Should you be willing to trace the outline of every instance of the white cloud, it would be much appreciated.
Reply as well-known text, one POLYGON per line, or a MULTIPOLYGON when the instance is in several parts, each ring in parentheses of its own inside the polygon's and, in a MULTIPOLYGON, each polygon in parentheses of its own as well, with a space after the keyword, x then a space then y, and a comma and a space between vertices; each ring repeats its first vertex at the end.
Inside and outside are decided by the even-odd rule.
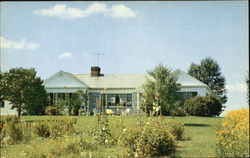
POLYGON ((241 83, 237 82, 231 85, 226 85, 226 87, 229 92, 246 92, 247 91, 247 87, 246 83, 241 83))
POLYGON ((111 10, 110 16, 115 17, 129 18, 130 17, 136 17, 135 11, 134 13, 130 8, 129 8, 124 5, 113 5, 110 10, 111 10))
POLYGON ((73 59, 74 58, 72 54, 73 53, 67 52, 61 54, 57 57, 60 59, 73 59))
POLYGON ((53 17, 56 17, 64 19, 74 19, 87 17, 94 14, 102 14, 113 17, 118 18, 123 18, 136 17, 136 15, 134 11, 124 5, 113 5, 112 7, 108 8, 106 4, 97 2, 96 2, 94 3, 93 3, 86 8, 85 9, 73 8, 69 7, 64 4, 58 4, 52 7, 47 9, 37 10, 33 11, 33 14, 37 15, 53 17))
POLYGON ((29 42, 28 43, 26 38, 24 38, 20 41, 12 41, 8 40, 3 37, 0 37, 0 48, 4 48, 17 49, 35 49, 39 47, 39 45, 35 43, 29 42))

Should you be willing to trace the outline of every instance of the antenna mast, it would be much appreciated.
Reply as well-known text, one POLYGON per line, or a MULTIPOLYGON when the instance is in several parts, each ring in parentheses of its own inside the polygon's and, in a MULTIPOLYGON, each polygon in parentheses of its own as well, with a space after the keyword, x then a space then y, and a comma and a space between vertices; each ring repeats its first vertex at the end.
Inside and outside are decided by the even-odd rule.
POLYGON ((103 53, 95 53, 93 54, 97 56, 97 66, 99 66, 99 59, 100 55, 103 55, 103 53))

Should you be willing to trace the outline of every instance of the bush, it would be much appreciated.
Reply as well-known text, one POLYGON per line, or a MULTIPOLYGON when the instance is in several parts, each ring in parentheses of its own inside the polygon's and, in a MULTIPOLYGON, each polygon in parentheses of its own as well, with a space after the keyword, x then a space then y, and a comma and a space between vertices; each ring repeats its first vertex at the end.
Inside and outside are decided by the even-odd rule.
POLYGON ((93 124, 92 128, 88 131, 89 135, 89 136, 93 137, 96 142, 101 145, 113 145, 116 140, 113 136, 112 136, 108 119, 106 115, 102 116, 101 115, 97 115, 97 122, 94 126, 93 124))
POLYGON ((171 134, 175 136, 176 140, 185 140, 184 125, 183 123, 174 121, 169 121, 167 124, 168 128, 169 126, 170 132, 171 134))
POLYGON ((18 122, 18 123, 14 120, 16 119, 12 119, 12 120, 5 123, 1 133, 1 143, 8 144, 16 144, 21 142, 25 142, 29 140, 30 138, 29 131, 25 128, 23 127, 22 123, 18 122))
POLYGON ((1 116, 0 125, 0 132, 1 132, 3 128, 5 123, 9 122, 18 123, 19 121, 18 117, 15 115, 8 115, 4 116, 1 116))
POLYGON ((217 143, 216 150, 217 156, 222 157, 249 157, 249 109, 240 109, 242 110, 238 110, 230 111, 223 120, 222 123, 221 127, 217 130, 216 134, 217 138, 217 143))
POLYGON ((176 108, 176 109, 171 111, 171 115, 174 116, 186 116, 187 115, 186 111, 182 108, 176 108))
POLYGON ((49 137, 50 135, 50 127, 48 121, 43 121, 45 122, 35 122, 33 125, 33 132, 37 135, 41 137, 49 137))
POLYGON ((84 144, 82 144, 81 139, 81 138, 76 136, 72 136, 70 137, 61 137, 54 140, 55 139, 47 139, 41 142, 33 141, 29 144, 21 146, 21 150, 18 150, 22 152, 20 152, 8 153, 11 155, 6 155, 6 157, 10 157, 27 158, 56 158, 75 157, 80 157, 81 152, 84 144))
POLYGON ((65 135, 71 135, 75 133, 76 131, 75 126, 78 120, 70 117, 61 117, 56 119, 40 122, 35 122, 33 125, 33 132, 37 135, 43 137, 50 137, 54 138, 65 135))
POLYGON ((65 135, 63 134, 70 135, 76 132, 75 126, 77 122, 77 119, 70 117, 60 117, 62 118, 57 118, 53 120, 50 120, 49 125, 50 123, 50 137, 55 137, 53 138, 60 136, 65 135))
POLYGON ((129 156, 135 157, 160 156, 164 155, 168 155, 173 152, 176 151, 177 147, 176 143, 175 138, 169 131, 166 127, 156 124, 148 124, 143 126, 129 129, 124 131, 120 137, 119 140, 118 144, 121 146, 127 147, 129 150, 129 156))
POLYGON ((45 111, 45 114, 48 115, 61 115, 62 113, 61 109, 58 108, 54 106, 48 106, 45 111))
POLYGON ((189 115, 200 116, 211 116, 220 115, 220 114, 222 111, 222 105, 219 100, 214 97, 212 97, 206 96, 208 97, 201 96, 197 96, 195 97, 190 99, 186 101, 184 106, 185 110, 189 115))

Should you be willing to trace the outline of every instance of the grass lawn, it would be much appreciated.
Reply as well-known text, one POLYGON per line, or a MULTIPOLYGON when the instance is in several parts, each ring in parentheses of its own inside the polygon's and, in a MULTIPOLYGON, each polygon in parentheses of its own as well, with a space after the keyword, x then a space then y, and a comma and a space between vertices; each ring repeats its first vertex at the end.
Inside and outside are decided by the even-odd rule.
MULTIPOLYGON (((171 156, 184 157, 216 157, 215 151, 216 137, 215 133, 221 121, 221 118, 197 117, 186 116, 188 117, 174 117, 175 120, 185 123, 185 128, 186 136, 187 134, 191 139, 179 143, 180 147, 176 153, 171 156)), ((137 122, 140 120, 142 121, 146 121, 149 119, 159 119, 155 117, 135 116, 126 116, 122 117, 118 116, 109 116, 110 123, 119 121, 122 119, 125 123, 127 127, 137 126, 137 122)), ((73 116, 78 119, 77 125, 81 131, 85 132, 95 123, 97 118, 94 116, 83 116, 79 117, 77 116, 73 116)), ((115 146, 110 148, 100 148, 100 150, 95 152, 97 157, 107 157, 109 156, 114 157, 118 157, 115 155, 121 155, 121 150, 115 146)), ((6 155, 6 158, 9 157, 7 153, 18 152, 22 152, 19 151, 24 144, 20 144, 16 145, 10 145, 1 149, 2 156, 6 155)), ((20 118, 26 121, 39 120, 43 120, 52 118, 57 116, 24 116, 20 118)), ((172 117, 167 117, 162 121, 166 122, 173 119, 172 117)), ((40 143, 42 144, 44 140, 36 139, 34 141, 41 141, 40 143)))

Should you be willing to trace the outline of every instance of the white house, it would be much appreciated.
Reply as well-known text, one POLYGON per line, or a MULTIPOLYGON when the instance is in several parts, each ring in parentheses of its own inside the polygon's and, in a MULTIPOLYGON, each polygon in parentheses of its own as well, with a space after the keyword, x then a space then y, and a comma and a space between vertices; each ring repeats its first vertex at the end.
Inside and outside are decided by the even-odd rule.
MULTIPOLYGON (((43 83, 47 92, 50 96, 51 100, 50 104, 52 105, 59 98, 66 99, 71 97, 72 93, 73 93, 79 90, 87 91, 89 95, 88 107, 89 108, 85 110, 92 111, 97 110, 102 107, 116 110, 121 109, 130 108, 132 113, 138 113, 140 108, 140 102, 141 104, 143 90, 142 86, 146 81, 147 77, 150 77, 146 74, 101 74, 101 70, 100 67, 95 66, 91 68, 91 74, 74 74, 62 71, 58 72, 47 79, 43 83)), ((178 69, 178 80, 177 82, 181 84, 181 90, 179 91, 180 97, 186 99, 191 98, 197 95, 204 96, 209 95, 210 91, 209 87, 205 84, 192 77, 183 71, 178 69)), ((1 116, 6 113, 1 112, 1 116)))

